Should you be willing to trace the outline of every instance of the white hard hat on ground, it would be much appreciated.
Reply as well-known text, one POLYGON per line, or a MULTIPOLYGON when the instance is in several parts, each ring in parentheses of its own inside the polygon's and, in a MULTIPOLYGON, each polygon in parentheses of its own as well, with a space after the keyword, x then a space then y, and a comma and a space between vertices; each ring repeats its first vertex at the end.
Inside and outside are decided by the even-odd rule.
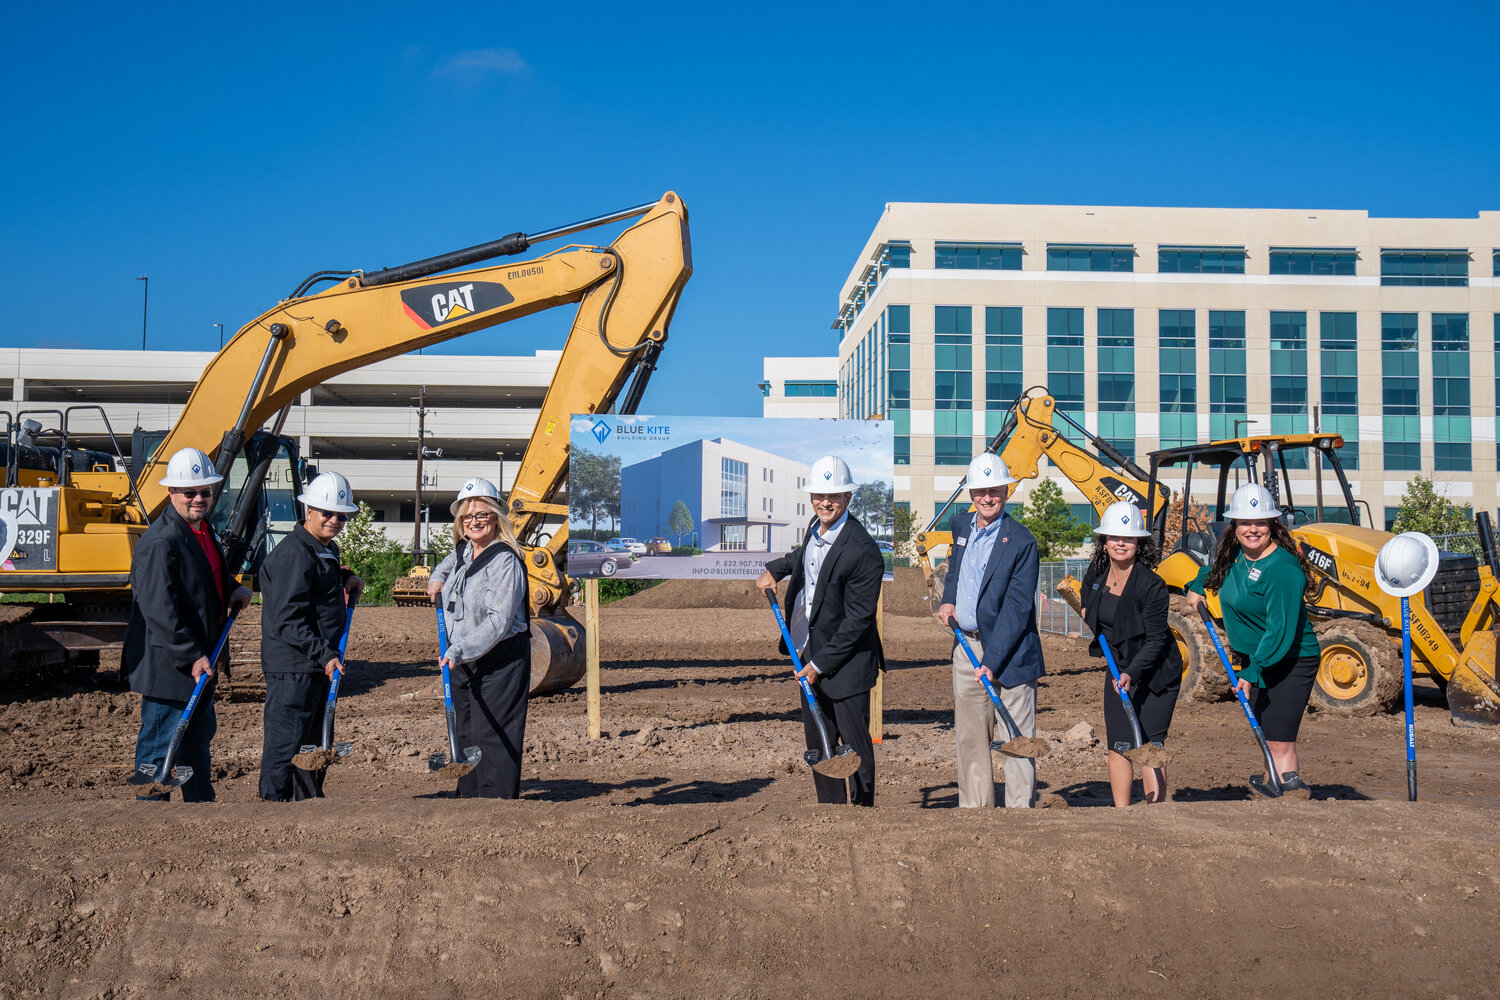
POLYGON ((321 511, 332 513, 353 513, 359 510, 346 477, 335 472, 326 472, 318 475, 296 499, 300 502, 321 511))
POLYGON ((218 474, 207 454, 196 448, 188 447, 178 450, 169 460, 165 477, 159 480, 159 485, 171 488, 197 487, 211 485, 221 482, 223 477, 218 474))
POLYGON ((847 463, 833 455, 829 455, 820 458, 813 463, 806 490, 811 494, 838 494, 855 491, 856 485, 852 480, 851 471, 847 463))
POLYGON ((1279 517, 1280 513, 1270 492, 1264 486, 1254 483, 1248 483, 1235 490, 1224 517, 1228 520, 1267 520, 1279 517))
POLYGON ((966 480, 966 488, 977 489, 1010 485, 1018 481, 1011 476, 1007 465, 1000 456, 990 452, 982 452, 969 463, 966 480))
POLYGON ((1378 552, 1375 568, 1378 585, 1388 594, 1398 597, 1408 597, 1426 588, 1434 578, 1439 567, 1439 551, 1434 541, 1426 534, 1419 532, 1407 532, 1396 536, 1384 544, 1378 552))
POLYGON ((455 500, 450 505, 450 514, 457 516, 460 506, 466 501, 472 498, 488 498, 494 501, 497 507, 501 505, 499 492, 494 483, 481 477, 475 477, 468 480, 459 490, 455 500))
POLYGON ((1131 537, 1136 538, 1149 536, 1151 532, 1146 529, 1143 516, 1139 508, 1131 501, 1122 500, 1111 505, 1102 516, 1100 524, 1093 534, 1111 537, 1131 537))

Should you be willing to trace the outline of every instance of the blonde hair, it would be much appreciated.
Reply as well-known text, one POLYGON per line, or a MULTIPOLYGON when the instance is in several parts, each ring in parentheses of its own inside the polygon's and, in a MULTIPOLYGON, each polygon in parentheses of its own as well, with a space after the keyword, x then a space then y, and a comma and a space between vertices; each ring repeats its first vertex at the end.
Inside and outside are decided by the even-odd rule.
POLYGON ((463 501, 457 511, 453 525, 455 547, 466 539, 461 518, 473 509, 476 504, 485 506, 497 514, 498 532, 498 541, 511 549, 518 557, 522 556, 512 523, 500 503, 493 498, 482 496, 474 496, 463 501))

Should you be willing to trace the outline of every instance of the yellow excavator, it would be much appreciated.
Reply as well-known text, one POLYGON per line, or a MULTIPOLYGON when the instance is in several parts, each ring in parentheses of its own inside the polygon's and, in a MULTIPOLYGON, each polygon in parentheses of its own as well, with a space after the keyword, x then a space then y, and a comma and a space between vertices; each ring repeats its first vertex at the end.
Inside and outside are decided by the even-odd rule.
MULTIPOLYGON (((1056 408, 1045 389, 1032 389, 1020 398, 988 449, 1002 454, 1016 479, 1038 475, 1038 455, 1046 455, 1101 511, 1120 498, 1141 504, 1159 546, 1169 537, 1177 539, 1156 569, 1171 589, 1180 593, 1208 561, 1227 523, 1223 515, 1239 478, 1267 486, 1317 578, 1306 600, 1322 649, 1313 702, 1321 709, 1344 715, 1372 714, 1393 708, 1401 692, 1400 603, 1375 585, 1374 559, 1391 534, 1368 526, 1370 508, 1355 500, 1338 454, 1344 439, 1335 433, 1255 436, 1159 450, 1149 455, 1149 470, 1144 471, 1064 415, 1063 419, 1123 470, 1122 474, 1059 434, 1052 420, 1056 408), (1314 469, 1314 502, 1296 505, 1290 469, 1314 469), (1192 483, 1195 470, 1212 476, 1214 500, 1195 518, 1192 483), (1162 473, 1182 473, 1180 492, 1186 502, 1171 504, 1162 473), (1340 492, 1325 504, 1322 475, 1332 470, 1340 492)), ((1487 513, 1475 516, 1482 557, 1443 552, 1437 576, 1425 591, 1411 599, 1414 673, 1431 678, 1444 692, 1455 725, 1500 725, 1500 679, 1497 675, 1495 627, 1500 606, 1500 560, 1487 513)), ((1205 699, 1227 696, 1227 685, 1201 621, 1180 607, 1169 613, 1168 623, 1184 657, 1184 696, 1205 699)), ((952 537, 928 530, 916 542, 930 585, 942 586, 928 553, 952 537)), ((1221 618, 1216 596, 1208 601, 1216 618, 1221 618)), ((1063 595, 1077 601, 1076 589, 1063 595)))
MULTIPOLYGON (((556 502, 567 475, 571 413, 635 412, 664 347, 675 307, 692 270, 687 211, 679 196, 668 191, 659 200, 535 234, 515 233, 481 245, 378 271, 319 271, 302 282, 289 297, 241 328, 206 367, 177 422, 133 474, 80 460, 68 449, 67 413, 57 412, 57 470, 47 473, 48 455, 25 464, 17 443, 22 414, 8 415, 8 490, 0 494, 0 529, 19 538, 0 578, 0 591, 61 594, 86 611, 49 637, 65 647, 84 617, 115 618, 127 599, 130 559, 135 542, 167 503, 167 491, 158 484, 169 456, 190 445, 208 452, 229 486, 219 496, 215 520, 225 526, 231 564, 252 573, 255 542, 264 536, 266 512, 261 493, 268 475, 284 467, 294 497, 301 466, 279 432, 298 395, 338 374, 553 307, 577 303, 572 326, 509 495, 510 515, 527 562, 532 620, 533 691, 557 690, 583 674, 583 629, 562 611, 572 598, 564 563, 567 541, 566 506, 556 502), (570 245, 528 261, 454 270, 525 252, 540 242, 631 219, 638 219, 607 246, 570 245), (549 534, 543 527, 547 517, 565 522, 549 534)), ((99 633, 114 620, 87 623, 99 633)))

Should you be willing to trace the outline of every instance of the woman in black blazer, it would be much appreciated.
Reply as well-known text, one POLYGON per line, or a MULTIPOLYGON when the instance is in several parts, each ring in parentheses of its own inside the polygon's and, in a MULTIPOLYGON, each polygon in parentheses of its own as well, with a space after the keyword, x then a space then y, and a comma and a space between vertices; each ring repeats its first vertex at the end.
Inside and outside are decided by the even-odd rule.
MULTIPOLYGON (((1122 678, 1118 687, 1130 696, 1139 718, 1144 738, 1159 747, 1163 745, 1180 689, 1182 658, 1166 623, 1170 597, 1165 583, 1153 570, 1158 558, 1156 545, 1145 527, 1139 509, 1126 500, 1107 509, 1096 532, 1095 550, 1083 580, 1084 620, 1096 636, 1105 635, 1122 678)), ((1113 678, 1106 673, 1104 704, 1110 783, 1115 806, 1129 806, 1133 779, 1133 765, 1122 753, 1132 748, 1132 731, 1113 678)), ((1166 778, 1164 768, 1141 767, 1145 802, 1162 802, 1166 795, 1166 778)), ((1097 637, 1091 642, 1090 655, 1103 657, 1097 637)))

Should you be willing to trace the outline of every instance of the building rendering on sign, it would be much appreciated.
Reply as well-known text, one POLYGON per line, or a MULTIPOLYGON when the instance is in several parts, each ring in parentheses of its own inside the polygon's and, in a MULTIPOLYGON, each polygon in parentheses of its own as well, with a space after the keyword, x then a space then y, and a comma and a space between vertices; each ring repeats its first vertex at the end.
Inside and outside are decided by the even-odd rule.
POLYGON ((763 417, 837 418, 839 414, 838 393, 838 357, 768 357, 763 359, 763 381, 758 385, 763 393, 763 417))
MULTIPOLYGON (((443 453, 423 462, 423 492, 431 523, 449 522, 448 502, 467 478, 483 475, 507 489, 514 478, 560 355, 559 351, 539 351, 532 355, 508 357, 407 354, 339 375, 306 392, 292 408, 282 433, 299 441, 301 454, 320 466, 346 475, 358 498, 370 504, 389 536, 407 546, 413 530, 419 388, 426 385, 425 446, 443 453)), ((57 425, 56 411, 74 404, 101 404, 127 458, 133 427, 162 431, 173 426, 214 352, 18 349, 0 349, 0 396, 9 388, 9 411, 43 411, 37 419, 49 428, 57 425)), ((73 441, 84 447, 110 450, 98 413, 80 410, 68 418, 73 441)), ((200 446, 217 447, 218 438, 200 446)))
POLYGON ((757 551, 782 553, 795 547, 811 514, 806 486, 809 466, 720 437, 689 442, 621 469, 621 536, 644 540, 663 536, 676 545, 691 545, 709 552, 757 551), (686 533, 674 532, 670 513, 679 501, 685 505, 693 527, 686 533))
MULTIPOLYGON (((926 522, 957 485, 968 460, 997 432, 1012 401, 1027 387, 1044 386, 1060 410, 1132 457, 1161 447, 1246 435, 1324 430, 1344 436, 1343 459, 1356 499, 1368 503, 1377 526, 1392 517, 1409 479, 1420 472, 1454 501, 1493 511, 1497 504, 1496 345, 1500 331, 1500 212, 1486 211, 1471 219, 1376 218, 1363 211, 1162 208, 889 203, 842 287, 836 321, 840 417, 886 415, 896 423, 896 496, 926 522)), ((1082 518, 1093 511, 1061 476, 1055 477, 1082 518)), ((1291 472, 1295 495, 1311 494, 1311 471, 1291 472)))

